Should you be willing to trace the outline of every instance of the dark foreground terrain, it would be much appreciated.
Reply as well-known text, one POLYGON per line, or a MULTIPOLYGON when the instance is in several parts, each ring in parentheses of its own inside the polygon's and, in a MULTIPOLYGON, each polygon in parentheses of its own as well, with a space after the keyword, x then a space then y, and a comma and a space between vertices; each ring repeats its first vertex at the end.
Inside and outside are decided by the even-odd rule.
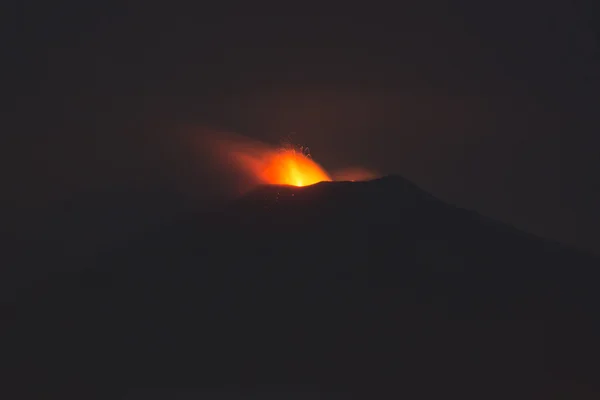
POLYGON ((3 377, 9 398, 124 398, 128 388, 148 388, 139 398, 205 398, 206 393, 279 393, 268 398, 545 399, 600 399, 600 292, 600 263, 592 257, 531 236, 473 213, 442 203, 400 177, 389 177, 372 181, 323 183, 303 188, 263 186, 216 214, 172 224, 99 256, 83 271, 59 274, 42 281, 11 304, 4 304, 3 377), (168 389, 189 389, 188 397, 175 397, 168 389))

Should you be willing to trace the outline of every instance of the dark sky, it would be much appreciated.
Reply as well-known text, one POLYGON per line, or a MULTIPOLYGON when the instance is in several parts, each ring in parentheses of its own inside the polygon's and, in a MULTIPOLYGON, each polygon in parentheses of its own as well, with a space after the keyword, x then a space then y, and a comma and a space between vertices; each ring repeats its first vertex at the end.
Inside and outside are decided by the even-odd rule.
POLYGON ((600 124, 600 57, 598 16, 596 2, 542 1, 466 1, 458 2, 428 1, 401 2, 382 10, 365 2, 358 8, 345 1, 329 8, 300 2, 262 5, 249 1, 208 7, 200 0, 176 6, 174 2, 15 2, 3 13, 2 38, 8 46, 3 59, 3 96, 6 102, 2 142, 4 191, 13 227, 24 232, 33 229, 38 216, 52 214, 55 206, 74 199, 104 199, 117 192, 153 193, 178 184, 201 198, 220 185, 195 160, 195 150, 188 147, 178 133, 183 129, 217 128, 272 142, 293 131, 312 151, 314 158, 329 169, 355 165, 403 175, 444 200, 473 209, 534 233, 596 251, 600 248, 599 138, 600 124))

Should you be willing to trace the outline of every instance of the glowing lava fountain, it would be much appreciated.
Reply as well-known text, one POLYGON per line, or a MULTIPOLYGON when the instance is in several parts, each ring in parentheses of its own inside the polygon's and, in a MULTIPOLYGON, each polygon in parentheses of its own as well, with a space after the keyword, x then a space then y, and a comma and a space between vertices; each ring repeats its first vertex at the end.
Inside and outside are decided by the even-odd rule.
POLYGON ((258 184, 288 185, 302 187, 325 181, 342 180, 354 181, 371 179, 377 175, 360 168, 347 168, 336 173, 330 174, 309 156, 308 149, 288 143, 279 148, 257 141, 232 134, 215 134, 207 136, 205 144, 212 152, 221 168, 243 176, 243 183, 240 183, 240 191, 243 191, 242 187, 248 187, 258 184))
POLYGON ((298 186, 305 186, 314 184, 319 182, 332 180, 325 170, 310 158, 300 153, 293 150, 264 150, 259 152, 247 151, 232 153, 233 160, 240 164, 242 168, 263 183, 270 184, 276 184, 298 186))

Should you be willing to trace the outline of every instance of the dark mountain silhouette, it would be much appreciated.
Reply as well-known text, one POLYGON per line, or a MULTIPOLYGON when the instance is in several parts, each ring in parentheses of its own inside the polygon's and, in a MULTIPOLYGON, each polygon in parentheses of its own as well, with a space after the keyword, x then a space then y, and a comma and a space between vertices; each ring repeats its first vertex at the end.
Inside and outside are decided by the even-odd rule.
POLYGON ((240 392, 275 385, 282 394, 310 388, 311 392, 348 394, 352 398, 439 398, 443 396, 478 399, 537 398, 597 398, 600 348, 599 292, 600 264, 595 258, 550 241, 540 239, 472 212, 445 204, 400 177, 392 176, 367 182, 328 182, 302 188, 279 186, 262 186, 216 213, 166 225, 99 256, 84 272, 58 274, 45 280, 3 308, 8 326, 7 378, 18 385, 31 388, 48 397, 54 387, 62 398, 101 388, 109 393, 123 387, 226 389, 240 392))

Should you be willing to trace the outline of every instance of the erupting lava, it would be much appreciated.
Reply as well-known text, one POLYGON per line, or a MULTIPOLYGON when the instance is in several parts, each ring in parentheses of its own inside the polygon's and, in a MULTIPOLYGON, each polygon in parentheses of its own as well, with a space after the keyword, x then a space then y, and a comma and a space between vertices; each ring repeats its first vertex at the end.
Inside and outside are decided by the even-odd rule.
POLYGON ((232 153, 234 160, 240 164, 244 170, 250 173, 262 183, 271 184, 277 184, 297 186, 305 186, 317 183, 323 181, 330 181, 332 180, 326 172, 316 162, 302 154, 293 150, 283 150, 275 151, 271 150, 269 151, 257 153, 249 151, 232 153))
MULTIPOLYGON (((222 163, 226 163, 228 168, 232 167, 236 172, 241 174, 247 179, 247 183, 288 185, 302 187, 325 181, 333 181, 332 176, 302 150, 306 150, 290 144, 278 148, 235 135, 215 135, 209 143, 210 148, 217 152, 217 159, 222 163)), ((346 170, 338 176, 334 174, 335 180, 363 180, 373 178, 373 174, 364 170, 355 168, 346 170)))

